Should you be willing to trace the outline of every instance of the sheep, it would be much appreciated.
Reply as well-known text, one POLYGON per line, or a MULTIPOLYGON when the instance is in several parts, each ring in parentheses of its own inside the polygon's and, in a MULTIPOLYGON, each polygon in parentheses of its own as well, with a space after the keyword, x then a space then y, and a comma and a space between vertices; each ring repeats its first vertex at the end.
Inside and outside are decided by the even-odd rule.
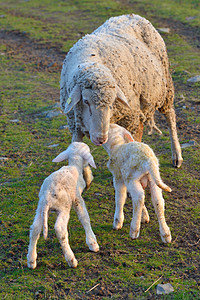
POLYGON ((162 182, 159 171, 159 163, 152 149, 146 144, 135 141, 129 132, 124 128, 116 124, 110 124, 110 127, 108 136, 108 140, 103 146, 109 156, 108 167, 113 176, 113 182, 115 190, 115 205, 116 205, 114 217, 113 228, 117 230, 122 228, 124 219, 123 207, 125 203, 127 195, 127 189, 131 196, 133 208, 133 215, 130 227, 130 238, 135 239, 139 237, 141 220, 144 224, 149 222, 149 217, 148 212, 144 204, 144 199, 145 197, 144 190, 149 182, 152 202, 158 219, 161 238, 164 243, 171 243, 171 235, 170 230, 165 220, 164 211, 164 200, 162 194, 162 189, 171 193, 171 188, 162 182))
POLYGON ((55 226, 56 234, 61 244, 65 259, 70 267, 76 268, 78 263, 70 247, 68 240, 68 234, 67 227, 70 215, 70 212, 72 205, 77 213, 86 233, 86 242, 90 250, 95 252, 99 252, 99 246, 90 224, 90 219, 83 199, 81 195, 86 185, 82 175, 83 167, 89 164, 96 169, 96 166, 88 146, 84 143, 78 142, 74 142, 63 152, 58 155, 52 162, 59 162, 68 159, 69 165, 65 166, 54 172, 45 179, 41 187, 39 194, 39 200, 38 205, 33 223, 30 229, 30 239, 27 257, 27 263, 28 267, 33 269, 36 268, 36 263, 37 255, 36 248, 42 227, 43 227, 43 235, 46 240, 48 232, 48 212, 51 210, 55 210, 58 214, 55 226))
POLYGON ((88 136, 95 145, 102 145, 107 141, 110 122, 119 124, 131 132, 134 137, 137 141, 141 141, 144 123, 150 126, 150 133, 154 129, 161 133, 157 127, 154 120, 154 114, 157 109, 165 115, 169 128, 170 133, 173 163, 175 167, 180 167, 183 160, 176 127, 176 117, 173 104, 174 94, 174 89, 172 80, 169 70, 169 63, 165 43, 160 35, 148 20, 137 15, 131 14, 111 18, 93 32, 85 36, 76 43, 67 54, 62 67, 60 83, 60 101, 61 107, 66 115, 69 129, 72 134, 72 141, 82 141, 84 135, 88 136))

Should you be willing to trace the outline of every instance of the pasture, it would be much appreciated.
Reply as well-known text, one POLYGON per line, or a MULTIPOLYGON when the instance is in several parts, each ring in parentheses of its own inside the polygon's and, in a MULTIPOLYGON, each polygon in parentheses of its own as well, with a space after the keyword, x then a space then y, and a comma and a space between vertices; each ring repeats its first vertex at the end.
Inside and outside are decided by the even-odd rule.
POLYGON ((74 1, 28 0, 0 0, 0 83, 1 87, 0 104, 0 275, 0 299, 185 299, 199 299, 200 259, 200 147, 200 84, 186 81, 190 78, 199 75, 200 59, 199 49, 200 35, 199 0, 174 0, 106 1, 78 0, 74 1), (71 137, 66 125, 66 118, 59 107, 59 82, 62 63, 68 50, 79 38, 92 31, 110 17, 128 13, 135 13, 149 19, 156 28, 168 28, 168 33, 161 32, 167 47, 175 89, 175 106, 177 117, 177 126, 180 142, 183 147, 183 163, 180 169, 173 168, 171 162, 170 140, 165 120, 160 114, 156 114, 157 123, 164 134, 148 136, 146 127, 144 132, 143 141, 153 148, 160 162, 160 170, 163 181, 173 189, 171 194, 164 192, 166 212, 166 220, 172 232, 172 243, 168 245, 163 244, 160 238, 158 224, 148 191, 146 195, 146 203, 150 216, 150 223, 142 225, 140 236, 137 240, 130 240, 129 230, 132 213, 131 198, 127 199, 125 207, 125 220, 123 228, 119 231, 113 231, 112 226, 114 211, 114 192, 111 175, 106 166, 108 157, 103 147, 97 147, 85 138, 91 148, 97 167, 93 172, 94 180, 89 190, 83 194, 90 217, 91 224, 100 246, 100 252, 96 253, 90 252, 85 242, 85 233, 74 211, 72 211, 69 224, 70 244, 80 265, 75 269, 69 269, 54 231, 55 214, 50 214, 48 240, 44 240, 42 234, 38 243, 38 264, 35 270, 28 269, 26 260, 29 238, 29 228, 33 221, 38 200, 38 193, 44 178, 64 164, 51 163, 53 159, 70 144, 71 137), (157 283, 171 283, 174 289, 173 293, 161 296, 156 294, 157 283))

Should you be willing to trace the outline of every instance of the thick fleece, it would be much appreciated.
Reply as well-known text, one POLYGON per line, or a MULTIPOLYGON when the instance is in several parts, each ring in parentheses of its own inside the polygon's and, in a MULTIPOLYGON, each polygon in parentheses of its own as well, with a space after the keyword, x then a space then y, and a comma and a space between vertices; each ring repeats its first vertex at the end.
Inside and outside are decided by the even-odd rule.
MULTIPOLYGON (((157 109, 165 114, 169 125, 172 143, 172 155, 173 161, 176 166, 180 166, 182 162, 181 151, 176 131, 176 121, 173 103, 174 95, 174 89, 169 69, 169 65, 165 43, 159 34, 149 21, 137 15, 131 14, 111 18, 92 33, 79 40, 71 49, 68 53, 64 61, 61 75, 60 90, 60 98, 61 106, 67 114, 69 128, 72 134, 74 140, 82 139, 82 135, 88 135, 95 144, 95 140, 102 144, 106 141, 109 121, 119 124, 129 130, 137 140, 141 139, 143 124, 146 123, 151 127, 150 132, 155 128, 157 130, 154 120, 154 114, 157 109), (90 121, 96 124, 91 127, 84 117, 84 106, 81 100, 86 89, 91 90, 90 99, 95 105, 97 110, 100 107, 106 107, 111 109, 111 113, 104 115, 101 110, 102 117, 90 121), (79 87, 79 103, 70 98, 75 87, 79 87), (129 106, 123 104, 127 102, 129 106), (102 119, 109 118, 106 121, 102 119)), ((90 110, 86 119, 90 118, 92 111, 90 110)))

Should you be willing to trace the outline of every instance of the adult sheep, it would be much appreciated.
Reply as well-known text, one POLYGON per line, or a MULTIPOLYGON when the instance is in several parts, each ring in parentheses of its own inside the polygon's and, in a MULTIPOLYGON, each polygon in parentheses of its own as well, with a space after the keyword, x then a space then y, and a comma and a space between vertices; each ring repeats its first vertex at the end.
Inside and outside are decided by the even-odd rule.
POLYGON ((141 141, 143 129, 143 124, 148 123, 151 128, 158 130, 154 121, 154 114, 157 109, 165 115, 169 127, 172 150, 172 159, 175 167, 180 167, 183 160, 177 134, 176 125, 176 118, 173 104, 174 90, 172 79, 169 72, 169 66, 166 48, 165 44, 162 38, 149 21, 137 15, 132 14, 116 17, 112 17, 92 33, 79 40, 69 51, 64 61, 61 74, 60 91, 60 98, 61 106, 67 116, 68 124, 70 130, 72 134, 72 141, 82 141, 83 136, 87 135, 95 145, 102 145, 107 141, 110 122, 116 123, 124 127, 131 132, 135 140, 141 141))

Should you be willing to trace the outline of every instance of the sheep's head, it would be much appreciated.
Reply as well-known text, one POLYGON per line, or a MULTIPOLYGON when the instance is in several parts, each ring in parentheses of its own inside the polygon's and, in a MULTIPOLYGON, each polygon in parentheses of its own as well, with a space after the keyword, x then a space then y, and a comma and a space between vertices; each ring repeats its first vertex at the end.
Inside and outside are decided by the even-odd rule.
POLYGON ((64 160, 68 160, 70 157, 74 157, 81 156, 84 161, 84 166, 88 164, 89 164, 93 167, 96 168, 96 167, 92 154, 91 155, 89 146, 84 143, 80 142, 72 142, 66 150, 59 154, 56 158, 51 161, 54 162, 60 162, 64 160))
POLYGON ((107 142, 108 136, 108 132, 110 123, 110 119, 112 115, 112 106, 115 100, 119 101, 130 108, 127 100, 125 96, 121 90, 117 85, 114 79, 108 70, 108 69, 101 65, 97 64, 93 64, 82 67, 79 71, 76 81, 76 84, 71 92, 69 97, 66 102, 65 109, 66 114, 80 101, 82 101, 82 119, 84 126, 89 133, 91 141, 98 146, 103 144, 107 142))

